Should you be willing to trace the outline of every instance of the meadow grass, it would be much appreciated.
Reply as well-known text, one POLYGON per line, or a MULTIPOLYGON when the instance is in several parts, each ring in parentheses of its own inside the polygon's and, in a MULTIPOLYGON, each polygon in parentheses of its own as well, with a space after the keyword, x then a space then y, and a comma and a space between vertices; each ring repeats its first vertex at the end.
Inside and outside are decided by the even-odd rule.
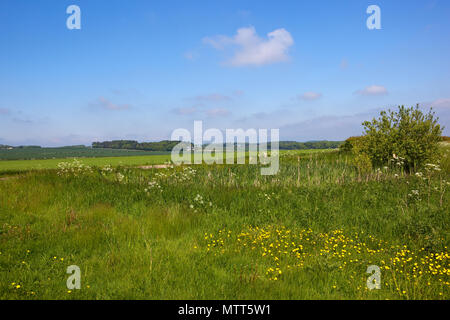
POLYGON ((76 157, 81 158, 105 157, 132 156, 137 156, 170 154, 170 152, 160 151, 148 151, 138 150, 120 149, 98 148, 93 148, 81 146, 74 146, 72 147, 54 147, 24 148, 0 149, 0 160, 25 160, 48 159, 53 159, 72 158, 76 157))
MULTIPOLYGON (((170 160, 170 154, 165 154, 163 155, 154 155, 132 156, 104 157, 82 158, 82 162, 91 166, 102 166, 106 165, 117 166, 122 166, 126 165, 128 166, 147 165, 164 163, 170 160)), ((50 169, 56 169, 59 163, 65 161, 69 161, 72 159, 64 158, 57 159, 47 159, 25 160, 0 160, 0 174, 5 175, 9 173, 15 173, 23 171, 50 169)))
MULTIPOLYGON (((80 159, 85 164, 91 166, 103 166, 107 165, 116 166, 141 166, 157 164, 162 164, 170 161, 171 157, 171 153, 163 154, 157 154, 134 156, 103 157, 90 157, 84 158, 82 152, 78 157, 46 159, 18 160, 0 160, 0 175, 7 175, 27 171, 49 169, 57 169, 59 163, 73 160, 74 159, 80 159)), ((333 151, 329 149, 318 150, 306 149, 305 150, 291 151, 281 151, 280 154, 288 154, 294 152, 298 154, 325 153, 333 151)), ((243 153, 236 153, 235 158, 243 155, 243 153)), ((244 153, 248 157, 249 151, 244 153)), ((139 152, 144 153, 146 152, 136 151, 139 152)))
POLYGON ((105 167, 106 162, 89 163, 87 158, 82 160, 86 164, 97 165, 76 170, 44 170, 24 172, 17 178, 0 181, 0 299, 449 299, 450 270, 448 245, 450 228, 448 155, 444 155, 439 166, 428 166, 419 172, 407 175, 396 168, 395 164, 362 175, 352 164, 352 157, 338 152, 290 152, 281 153, 280 173, 273 176, 261 176, 259 165, 185 165, 172 168, 143 170, 126 166, 105 167), (366 270, 370 264, 381 267, 381 290, 368 290, 366 270), (66 268, 74 264, 81 268, 81 290, 68 290, 66 268))

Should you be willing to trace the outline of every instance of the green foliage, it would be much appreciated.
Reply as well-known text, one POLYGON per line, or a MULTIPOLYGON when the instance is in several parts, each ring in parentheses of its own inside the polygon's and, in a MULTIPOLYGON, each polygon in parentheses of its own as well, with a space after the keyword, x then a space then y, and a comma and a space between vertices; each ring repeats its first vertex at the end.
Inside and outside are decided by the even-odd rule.
POLYGON ((366 152, 363 151, 367 149, 367 139, 361 138, 363 137, 358 137, 357 139, 353 139, 351 145, 352 146, 351 150, 354 155, 353 162, 354 164, 358 169, 359 174, 365 174, 369 173, 372 169, 372 162, 369 156, 366 152))
POLYGON ((350 137, 347 139, 339 146, 339 150, 342 152, 351 152, 355 143, 358 143, 356 142, 364 137, 358 136, 352 136, 354 137, 350 137))
POLYGON ((173 147, 180 143, 180 141, 171 141, 165 140, 157 142, 144 142, 140 143, 136 141, 132 140, 112 140, 114 141, 95 142, 91 143, 93 148, 99 148, 122 149, 134 150, 157 151, 172 151, 173 147))
POLYGON ((329 141, 323 140, 325 141, 312 141, 306 142, 284 141, 280 141, 279 144, 279 149, 282 150, 295 150, 318 149, 334 149, 339 147, 342 143, 342 141, 329 141))
MULTIPOLYGON (((171 151, 174 146, 181 142, 179 141, 170 141, 166 140, 158 142, 144 142, 140 143, 136 141, 132 140, 113 140, 115 141, 95 142, 92 145, 93 148, 100 148, 123 149, 141 150, 154 151, 171 151)), ((279 141, 279 150, 296 150, 319 149, 334 149, 339 147, 342 143, 341 141, 325 141, 295 142, 297 141, 279 141)), ((249 150, 249 145, 250 144, 246 143, 246 149, 249 150)), ((268 147, 270 148, 270 142, 268 147)), ((225 149, 225 143, 224 146, 225 149)))
POLYGON ((18 146, 13 148, 22 149, 37 149, 41 148, 41 146, 35 145, 27 145, 23 146, 18 146))
POLYGON ((403 164, 406 170, 409 171, 414 168, 420 168, 427 162, 432 161, 437 158, 438 144, 441 140, 442 129, 438 123, 434 113, 431 109, 428 113, 424 114, 417 105, 416 107, 405 108, 404 106, 399 106, 397 111, 382 111, 379 118, 363 122, 365 130, 364 142, 362 148, 358 151, 368 155, 374 166, 379 166, 386 165, 394 155, 404 158, 403 164))

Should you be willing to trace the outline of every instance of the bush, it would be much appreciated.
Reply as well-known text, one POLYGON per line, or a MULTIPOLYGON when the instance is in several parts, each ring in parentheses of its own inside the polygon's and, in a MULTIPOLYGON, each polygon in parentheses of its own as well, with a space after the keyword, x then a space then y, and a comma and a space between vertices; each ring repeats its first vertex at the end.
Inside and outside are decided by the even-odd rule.
POLYGON ((396 112, 390 110, 381 112, 379 118, 363 122, 365 129, 364 143, 358 153, 365 153, 370 159, 373 166, 379 166, 387 164, 394 154, 404 158, 403 165, 407 172, 422 166, 427 162, 430 162, 437 158, 438 148, 438 144, 441 140, 442 129, 438 123, 438 119, 435 115, 431 108, 426 115, 421 111, 418 105, 415 107, 406 108, 403 106, 399 106, 396 112))
POLYGON ((364 153, 360 153, 356 155, 353 160, 354 165, 357 167, 359 175, 364 174, 371 172, 372 168, 372 164, 370 159, 368 155, 364 153))
POLYGON ((354 146, 357 142, 363 138, 362 136, 352 136, 354 137, 349 137, 349 138, 345 140, 343 144, 339 146, 339 150, 342 152, 350 152, 352 151, 354 146))

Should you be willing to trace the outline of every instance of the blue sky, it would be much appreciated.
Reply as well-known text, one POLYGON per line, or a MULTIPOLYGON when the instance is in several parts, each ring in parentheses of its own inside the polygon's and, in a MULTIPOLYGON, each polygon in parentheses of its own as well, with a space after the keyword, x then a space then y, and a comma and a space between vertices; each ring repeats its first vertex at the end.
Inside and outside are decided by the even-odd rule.
POLYGON ((204 120, 204 128, 280 128, 280 139, 302 141, 322 139, 339 140, 362 133, 361 121, 373 118, 382 109, 393 108, 398 104, 432 106, 446 128, 443 134, 450 135, 450 0, 345 1, 259 1, 191 0, 169 1, 107 0, 83 1, 47 0, 43 1, 3 0, 0 5, 0 144, 37 144, 45 146, 88 144, 95 140, 128 139, 147 141, 168 139, 175 128, 192 129, 194 120, 204 120), (66 8, 73 3, 81 8, 81 30, 68 30, 66 8), (377 4, 381 10, 381 30, 369 30, 366 25, 368 5, 377 4))

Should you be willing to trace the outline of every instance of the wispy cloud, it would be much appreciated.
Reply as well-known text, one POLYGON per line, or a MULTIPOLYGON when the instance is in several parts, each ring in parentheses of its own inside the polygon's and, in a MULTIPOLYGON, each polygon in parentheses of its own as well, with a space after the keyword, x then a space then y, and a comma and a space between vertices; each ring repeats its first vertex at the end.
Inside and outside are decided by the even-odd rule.
POLYGON ((0 115, 6 115, 10 114, 10 110, 6 108, 0 108, 0 115))
POLYGON ((229 115, 230 113, 230 111, 226 109, 222 108, 215 108, 207 110, 205 112, 208 117, 224 117, 229 115))
POLYGON ((343 59, 340 64, 340 68, 344 70, 348 68, 349 64, 347 59, 343 59))
POLYGON ((429 103, 425 103, 420 105, 427 106, 431 106, 436 113, 436 114, 439 118, 439 123, 444 127, 443 134, 444 135, 449 136, 450 134, 450 98, 441 98, 429 103))
POLYGON ((228 109, 224 108, 206 108, 202 105, 198 105, 193 106, 189 107, 186 107, 176 108, 172 110, 175 114, 183 116, 190 116, 194 115, 199 116, 200 115, 206 116, 211 118, 220 117, 224 117, 230 115, 231 113, 228 109))
POLYGON ((194 60, 196 56, 196 54, 195 53, 191 51, 188 51, 183 54, 183 55, 185 59, 190 60, 194 60))
POLYGON ((126 110, 131 108, 132 107, 128 104, 117 104, 113 103, 109 100, 103 97, 99 97, 96 101, 97 102, 92 103, 91 105, 103 108, 104 109, 112 111, 126 110))
POLYGON ((16 117, 15 116, 12 120, 16 123, 23 124, 32 124, 35 122, 29 119, 22 118, 16 117))
POLYGON ((302 100, 311 101, 316 100, 322 97, 322 95, 321 93, 313 92, 306 92, 302 94, 297 97, 302 100))
POLYGON ((179 115, 191 115, 196 113, 200 110, 199 109, 197 106, 193 106, 191 107, 187 107, 177 108, 173 109, 173 112, 179 115))
POLYGON ((243 96, 245 94, 244 91, 240 90, 236 90, 233 92, 234 96, 239 97, 243 96))
POLYGON ((436 100, 431 103, 431 107, 438 109, 446 109, 450 110, 450 98, 441 98, 436 100))
POLYGON ((282 135, 282 139, 302 141, 315 140, 343 140, 351 136, 362 134, 363 130, 362 122, 377 116, 380 110, 376 109, 365 112, 352 115, 325 115, 301 121, 280 127, 280 132, 282 135))
POLYGON ((172 112, 178 115, 185 116, 195 115, 199 116, 216 117, 221 117, 230 115, 232 113, 226 107, 230 106, 230 102, 235 101, 245 94, 242 90, 235 90, 228 95, 219 93, 214 93, 199 95, 187 98, 184 99, 192 105, 180 107, 171 110, 172 112))
POLYGON ((360 90, 358 90, 354 93, 358 95, 369 96, 374 96, 387 95, 388 93, 387 89, 383 86, 379 85, 372 85, 360 90))
POLYGON ((247 18, 251 15, 251 11, 249 10, 238 10, 237 13, 237 15, 243 18, 247 18))
POLYGON ((200 95, 193 98, 193 100, 195 100, 199 102, 217 102, 230 101, 232 98, 229 96, 216 93, 212 93, 214 94, 202 95, 200 95))
POLYGON ((257 66, 281 62, 289 61, 288 49, 294 44, 294 40, 289 32, 283 28, 277 29, 267 34, 267 39, 262 38, 257 35, 255 28, 251 26, 238 29, 236 34, 232 37, 221 35, 203 38, 203 42, 210 45, 217 50, 223 50, 227 47, 232 46, 236 48, 233 57, 229 60, 224 63, 236 67, 241 66, 257 66))

